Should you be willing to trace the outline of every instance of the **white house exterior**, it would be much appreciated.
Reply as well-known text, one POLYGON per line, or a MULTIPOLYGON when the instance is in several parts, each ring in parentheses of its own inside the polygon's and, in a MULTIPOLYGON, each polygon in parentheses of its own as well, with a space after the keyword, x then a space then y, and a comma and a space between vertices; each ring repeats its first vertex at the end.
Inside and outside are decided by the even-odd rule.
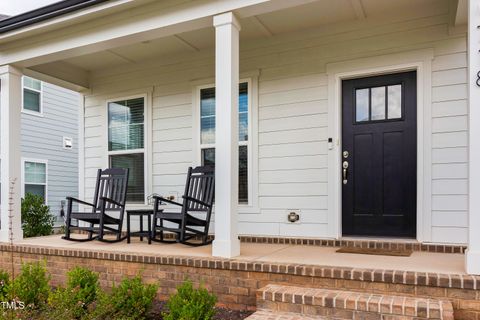
MULTIPOLYGON (((22 74, 32 75, 81 92, 82 130, 80 137, 80 196, 92 197, 96 170, 114 164, 131 166, 131 207, 148 207, 147 197, 152 193, 181 196, 187 167, 215 161, 216 185, 213 256, 232 257, 239 254, 238 235, 322 238, 341 238, 346 236, 407 238, 424 243, 451 243, 467 245, 466 271, 480 275, 480 235, 475 231, 480 222, 480 174, 475 164, 480 163, 480 90, 477 73, 480 69, 479 42, 480 2, 476 0, 400 0, 284 1, 250 0, 146 1, 91 1, 92 5, 56 15, 14 28, 0 25, 1 115, 2 138, 2 199, 8 196, 8 181, 20 175, 17 143, 20 136, 19 88, 22 74), (299 215, 299 221, 288 222, 290 211, 299 215)), ((2 221, 8 221, 8 202, 2 204, 2 221)), ((20 238, 18 215, 13 216, 16 234, 20 238)), ((20 199, 14 196, 12 209, 17 213, 20 199)), ((6 240, 6 230, 2 222, 1 237, 6 240)))

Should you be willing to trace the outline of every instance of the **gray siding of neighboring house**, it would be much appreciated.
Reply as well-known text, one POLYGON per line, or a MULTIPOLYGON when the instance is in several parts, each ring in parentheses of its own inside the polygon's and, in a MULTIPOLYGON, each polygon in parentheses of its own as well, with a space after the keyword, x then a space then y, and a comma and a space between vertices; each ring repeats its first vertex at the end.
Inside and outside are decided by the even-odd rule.
POLYGON ((68 196, 78 197, 78 135, 79 95, 72 91, 47 83, 43 82, 42 95, 43 101, 42 106, 44 115, 40 116, 22 113, 21 118, 21 143, 22 159, 33 159, 47 161, 47 203, 50 207, 51 213, 57 217, 57 223, 62 221, 60 217, 61 203, 68 196), (69 137, 73 139, 73 148, 68 150, 63 148, 63 137, 69 137))
POLYGON ((22 158, 40 159, 48 161, 47 172, 47 203, 50 207, 51 213, 57 216, 57 221, 60 221, 61 202, 68 196, 78 197, 78 133, 79 97, 78 93, 47 83, 43 82, 42 92, 43 98, 43 117, 22 113, 22 158), (73 141, 73 149, 63 149, 63 137, 70 137, 73 141))

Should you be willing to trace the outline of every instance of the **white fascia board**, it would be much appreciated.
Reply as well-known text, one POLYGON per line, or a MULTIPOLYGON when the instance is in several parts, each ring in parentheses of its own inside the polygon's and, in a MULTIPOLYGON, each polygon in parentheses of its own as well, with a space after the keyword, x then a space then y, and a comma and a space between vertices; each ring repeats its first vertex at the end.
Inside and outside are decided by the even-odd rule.
POLYGON ((285 0, 225 0, 221 1, 207 0, 201 0, 168 7, 158 10, 151 10, 160 3, 156 2, 147 4, 144 10, 135 15, 124 15, 121 20, 117 14, 102 17, 101 25, 97 19, 86 24, 77 24, 36 36, 35 39, 28 38, 28 32, 25 32, 25 38, 11 42, 5 44, 0 52, 0 65, 9 64, 16 64, 23 67, 28 67, 96 52, 180 33, 212 26, 212 17, 225 12, 236 11, 239 17, 244 17, 287 8, 313 2, 318 0, 299 0, 295 1, 285 0))
POLYGON ((113 0, 104 3, 89 7, 56 17, 57 18, 50 19, 20 28, 16 29, 0 34, 0 43, 11 41, 17 38, 22 38, 28 35, 32 35, 38 32, 43 32, 43 30, 50 28, 56 28, 61 24, 78 23, 85 19, 90 19, 93 15, 97 15, 103 12, 114 9, 121 10, 125 8, 127 4, 133 5, 135 0, 113 0))

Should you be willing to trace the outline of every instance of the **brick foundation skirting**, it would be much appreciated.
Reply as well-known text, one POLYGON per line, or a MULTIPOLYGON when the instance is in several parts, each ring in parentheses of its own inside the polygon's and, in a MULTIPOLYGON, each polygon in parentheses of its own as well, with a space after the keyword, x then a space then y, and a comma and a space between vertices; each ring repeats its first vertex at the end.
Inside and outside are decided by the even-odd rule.
POLYGON ((287 284, 300 286, 377 293, 395 293, 412 296, 444 298, 452 301, 456 319, 480 319, 480 277, 465 275, 445 274, 383 270, 358 269, 345 267, 338 267, 244 261, 232 259, 203 258, 146 254, 132 254, 101 251, 42 247, 30 245, 15 245, 11 247, 7 244, 0 244, 0 267, 5 270, 10 270, 12 253, 16 274, 20 269, 21 262, 46 260, 48 269, 52 275, 52 284, 56 285, 64 283, 66 272, 77 265, 86 267, 100 273, 101 286, 110 287, 114 282, 118 283, 123 276, 131 276, 141 272, 144 279, 148 282, 160 282, 159 299, 165 299, 175 291, 175 287, 188 278, 197 283, 202 282, 218 296, 219 304, 234 309, 255 309, 255 296, 258 289, 269 284, 287 284))

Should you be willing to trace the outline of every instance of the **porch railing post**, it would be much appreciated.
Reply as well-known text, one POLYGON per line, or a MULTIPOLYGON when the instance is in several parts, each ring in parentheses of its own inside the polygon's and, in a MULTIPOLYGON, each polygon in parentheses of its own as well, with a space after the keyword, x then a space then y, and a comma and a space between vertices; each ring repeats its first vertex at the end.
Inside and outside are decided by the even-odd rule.
POLYGON ((469 153, 469 203, 468 208, 469 212, 468 227, 468 246, 465 263, 467 273, 472 274, 480 274, 480 174, 480 73, 480 0, 470 0, 468 11, 468 66, 469 98, 469 144, 470 148, 469 153))
POLYGON ((216 148, 215 163, 215 238, 212 252, 213 256, 224 257, 232 257, 240 255, 240 246, 237 229, 238 199, 238 114, 239 66, 239 37, 240 25, 233 13, 229 12, 214 17, 214 24, 216 32, 216 125, 215 144, 216 148))
POLYGON ((10 238, 10 216, 13 217, 11 222, 13 237, 13 241, 24 238, 21 226, 21 182, 21 141, 20 137, 22 98, 22 73, 14 67, 8 66, 0 66, 0 123, 1 133, 0 152, 1 170, 0 179, 1 185, 0 226, 0 242, 8 242, 10 238))

